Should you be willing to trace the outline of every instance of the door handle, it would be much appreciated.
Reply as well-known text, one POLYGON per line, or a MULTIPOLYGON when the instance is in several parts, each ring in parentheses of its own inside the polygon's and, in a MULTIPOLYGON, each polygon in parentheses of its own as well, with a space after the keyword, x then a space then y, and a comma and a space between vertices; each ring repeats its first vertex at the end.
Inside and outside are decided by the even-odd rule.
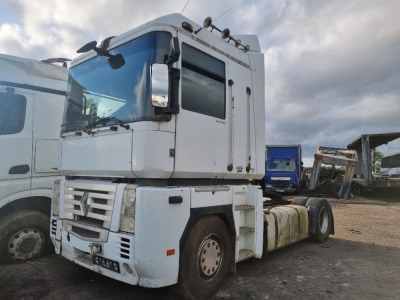
POLYGON ((24 165, 20 165, 14 166, 9 169, 9 173, 10 175, 17 174, 25 174, 29 172, 30 170, 30 169, 29 165, 25 164, 24 165))

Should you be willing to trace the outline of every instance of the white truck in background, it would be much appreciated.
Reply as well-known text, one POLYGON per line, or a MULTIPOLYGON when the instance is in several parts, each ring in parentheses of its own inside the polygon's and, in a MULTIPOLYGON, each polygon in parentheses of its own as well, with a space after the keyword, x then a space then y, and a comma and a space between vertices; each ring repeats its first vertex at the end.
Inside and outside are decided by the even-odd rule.
POLYGON ((59 134, 62 116, 68 72, 66 67, 39 61, 1 54, 0 59, 0 263, 9 263, 23 261, 41 256, 49 252, 52 248, 49 232, 51 199, 54 180, 62 178, 58 171, 59 157, 59 134))
POLYGON ((237 263, 248 258, 258 257, 307 237, 320 242, 325 241, 334 228, 331 208, 326 200, 315 198, 301 198, 278 205, 272 201, 263 198, 261 187, 249 183, 263 179, 265 169, 264 59, 257 37, 253 35, 230 36, 229 29, 219 30, 208 17, 202 27, 179 14, 172 14, 149 22, 120 36, 107 38, 98 47, 95 41, 85 45, 77 52, 87 52, 73 61, 70 70, 61 135, 61 159, 60 170, 67 178, 55 182, 52 205, 51 236, 56 252, 75 263, 104 275, 129 284, 152 288, 172 286, 175 292, 187 298, 208 298, 215 293, 229 270, 234 271, 237 263), (206 28, 221 32, 222 39, 206 28))

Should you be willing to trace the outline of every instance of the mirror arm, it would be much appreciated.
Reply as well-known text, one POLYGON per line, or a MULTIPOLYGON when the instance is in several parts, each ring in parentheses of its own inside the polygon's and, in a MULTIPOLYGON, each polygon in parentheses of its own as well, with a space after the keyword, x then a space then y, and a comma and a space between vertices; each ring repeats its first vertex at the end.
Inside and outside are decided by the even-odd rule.
POLYGON ((178 37, 173 37, 171 40, 170 53, 166 62, 166 65, 167 63, 168 67, 172 67, 172 65, 173 63, 178 61, 180 56, 180 50, 179 41, 178 37))
POLYGON ((178 114, 179 112, 179 89, 180 73, 180 69, 171 67, 169 65, 169 92, 168 90, 169 105, 167 109, 165 110, 169 113, 174 114, 178 114))

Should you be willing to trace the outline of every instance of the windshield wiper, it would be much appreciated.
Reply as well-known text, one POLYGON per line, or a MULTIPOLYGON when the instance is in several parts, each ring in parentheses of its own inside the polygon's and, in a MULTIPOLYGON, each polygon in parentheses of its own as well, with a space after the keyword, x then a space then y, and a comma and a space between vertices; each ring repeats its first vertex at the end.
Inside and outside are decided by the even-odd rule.
POLYGON ((128 130, 130 129, 130 126, 121 120, 116 117, 101 117, 103 118, 99 118, 93 122, 89 124, 83 128, 83 131, 89 134, 93 133, 92 132, 92 129, 96 128, 99 124, 100 125, 106 126, 111 125, 109 126, 114 125, 116 124, 128 130), (111 124, 107 124, 111 122, 114 122, 111 124))
POLYGON ((116 121, 119 126, 126 129, 127 130, 131 129, 130 128, 129 124, 126 124, 126 122, 124 122, 119 119, 115 117, 110 118, 114 121, 116 121))

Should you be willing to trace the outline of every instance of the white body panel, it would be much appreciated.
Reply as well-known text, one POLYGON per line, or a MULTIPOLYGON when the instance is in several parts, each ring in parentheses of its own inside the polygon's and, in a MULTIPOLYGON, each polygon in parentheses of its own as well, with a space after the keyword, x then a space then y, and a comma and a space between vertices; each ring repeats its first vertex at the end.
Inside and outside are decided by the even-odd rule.
POLYGON ((72 135, 64 135, 61 142, 61 169, 64 174, 85 175, 93 175, 109 177, 112 176, 118 177, 139 178, 169 178, 172 173, 174 158, 169 156, 169 149, 174 149, 174 134, 167 131, 161 131, 154 127, 155 123, 150 123, 144 129, 142 123, 133 123, 129 126, 133 129, 118 128, 117 133, 106 128, 94 136, 84 133, 79 137, 72 135))
POLYGON ((21 199, 27 199, 31 197, 44 197, 51 198, 51 190, 55 179, 61 178, 58 172, 59 156, 59 130, 61 123, 67 76, 67 69, 62 67, 33 60, 4 55, 0 55, 0 92, 4 95, 14 95, 27 100, 24 115, 13 116, 12 120, 20 119, 23 123, 21 131, 8 134, 4 129, 7 124, 1 124, 0 133, 0 209, 11 202, 21 199))
POLYGON ((132 177, 131 162, 132 131, 123 129, 116 133, 109 130, 99 133, 94 137, 85 133, 79 138, 66 136, 61 140, 61 152, 62 158, 60 167, 63 173, 76 175, 80 174, 105 175, 105 169, 109 176, 132 177))
POLYGON ((226 151, 228 143, 227 137, 228 137, 227 125, 223 123, 219 123, 215 118, 198 114, 188 111, 182 110, 177 121, 176 147, 178 150, 176 154, 174 178, 224 178, 227 166, 226 151))
MULTIPOLYGON (((240 249, 252 249, 254 257, 262 257, 263 233, 263 225, 262 196, 261 191, 258 187, 250 185, 232 186, 227 185, 223 186, 175 187, 164 188, 152 187, 136 187, 135 234, 129 234, 119 230, 123 190, 126 185, 90 180, 78 180, 70 181, 62 180, 61 185, 61 190, 66 192, 72 188, 81 191, 87 191, 92 195, 109 191, 112 196, 113 208, 111 215, 112 223, 105 222, 99 230, 105 233, 100 243, 102 250, 98 255, 119 263, 120 272, 111 271, 93 264, 90 254, 90 244, 97 240, 80 236, 80 224, 79 219, 80 213, 79 208, 75 213, 74 218, 79 220, 66 219, 61 221, 65 213, 70 211, 65 204, 64 193, 61 193, 60 206, 60 216, 52 218, 51 237, 58 253, 84 267, 107 276, 130 284, 148 287, 161 287, 171 285, 177 282, 179 267, 180 243, 192 211, 198 209, 214 207, 225 207, 233 215, 238 246, 235 250, 236 261, 240 261, 240 249), (247 235, 247 239, 241 235, 241 227, 255 227, 255 234, 247 235), (241 205, 250 205, 254 206, 252 213, 244 212, 237 209, 241 205), (182 201, 178 203, 169 203, 169 197, 181 197, 182 201), (132 272, 128 273, 123 264, 128 264, 132 272), (120 250, 123 244, 129 245, 126 251, 120 250), (167 255, 167 250, 173 250, 173 255, 167 255), (55 237, 61 233, 61 240, 55 237), (109 226, 109 230, 102 229, 109 226)), ((79 195, 75 203, 80 203, 79 195)))

